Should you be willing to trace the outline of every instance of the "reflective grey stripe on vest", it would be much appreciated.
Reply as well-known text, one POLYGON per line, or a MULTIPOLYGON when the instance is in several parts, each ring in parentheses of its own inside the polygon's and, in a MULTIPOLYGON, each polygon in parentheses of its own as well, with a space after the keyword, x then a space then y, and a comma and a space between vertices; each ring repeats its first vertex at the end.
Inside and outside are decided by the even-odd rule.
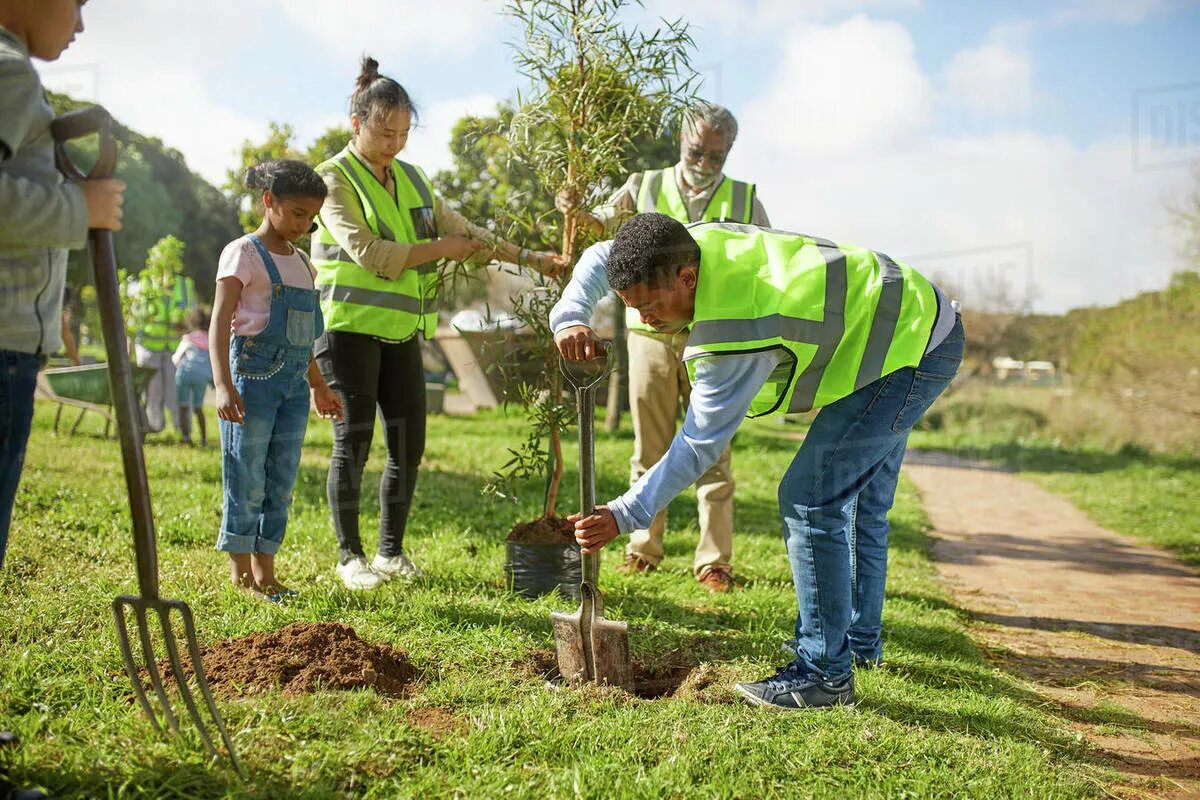
MULTIPOLYGON (((318 241, 312 244, 312 257, 321 260, 358 264, 340 245, 323 243, 318 241)), ((407 268, 421 274, 425 274, 437 271, 438 265, 436 260, 407 268)))
POLYGON ((397 160, 410 181, 416 189, 422 201, 423 205, 430 208, 434 208, 434 199, 418 170, 411 164, 397 160))
POLYGON ((376 222, 379 228, 379 234, 381 238, 390 241, 396 241, 395 235, 386 224, 371 201, 369 193, 345 155, 336 159, 337 163, 341 164, 345 172, 359 189, 361 196, 367 204, 371 204, 372 209, 375 213, 376 222))
POLYGON ((658 203, 662 188, 664 170, 656 170, 645 174, 645 195, 647 202, 647 208, 638 208, 639 212, 644 213, 655 212, 658 208, 658 203))
POLYGON ((328 244, 317 241, 312 242, 312 257, 319 260, 352 263, 357 263, 339 244, 328 244))
MULTIPOLYGON (((824 321, 817 321, 776 314, 760 318, 744 320, 705 320, 694 323, 687 343, 688 347, 724 342, 748 342, 777 336, 797 342, 817 345, 817 352, 798 378, 788 411, 794 413, 811 410, 824 374, 844 334, 848 279, 845 254, 832 241, 806 236, 813 240, 826 261, 825 278, 824 321)), ((705 223, 735 230, 763 230, 752 226, 733 223, 705 223)))
POLYGON ((427 301, 423 304, 421 300, 407 295, 348 286, 334 286, 326 284, 319 287, 322 299, 326 302, 348 303, 408 313, 418 315, 432 313, 438 309, 436 299, 427 301))
POLYGON ((738 222, 746 223, 750 223, 750 216, 746 206, 747 202, 748 184, 740 181, 732 181, 732 195, 731 208, 732 214, 738 222))
POLYGON ((855 389, 865 386, 881 377, 885 360, 894 337, 896 323, 900 315, 904 289, 904 279, 902 271, 890 257, 881 253, 874 254, 882 268, 883 286, 872 321, 863 358, 855 382, 855 389))

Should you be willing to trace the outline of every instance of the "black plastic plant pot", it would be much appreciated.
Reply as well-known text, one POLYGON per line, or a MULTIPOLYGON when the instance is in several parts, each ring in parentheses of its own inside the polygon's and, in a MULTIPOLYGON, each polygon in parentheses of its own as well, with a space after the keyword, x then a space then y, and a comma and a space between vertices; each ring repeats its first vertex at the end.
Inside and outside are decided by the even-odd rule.
POLYGON ((579 590, 582 577, 579 546, 575 543, 559 544, 533 544, 506 542, 506 555, 505 570, 510 587, 517 595, 531 599, 547 594, 557 589, 566 597, 573 600, 579 599, 579 590))

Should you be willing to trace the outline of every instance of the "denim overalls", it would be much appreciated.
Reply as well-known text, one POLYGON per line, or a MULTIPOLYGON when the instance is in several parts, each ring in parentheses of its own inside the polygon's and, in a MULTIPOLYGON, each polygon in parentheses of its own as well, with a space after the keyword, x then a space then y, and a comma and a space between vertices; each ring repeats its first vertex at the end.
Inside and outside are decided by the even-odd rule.
POLYGON ((313 342, 324 328, 316 290, 284 285, 271 254, 253 233, 249 237, 261 255, 272 285, 270 313, 266 328, 254 336, 233 335, 230 351, 230 366, 234 384, 244 403, 244 420, 241 424, 220 420, 224 506, 217 550, 233 553, 276 553, 283 539, 309 412, 309 389, 306 378, 313 342))

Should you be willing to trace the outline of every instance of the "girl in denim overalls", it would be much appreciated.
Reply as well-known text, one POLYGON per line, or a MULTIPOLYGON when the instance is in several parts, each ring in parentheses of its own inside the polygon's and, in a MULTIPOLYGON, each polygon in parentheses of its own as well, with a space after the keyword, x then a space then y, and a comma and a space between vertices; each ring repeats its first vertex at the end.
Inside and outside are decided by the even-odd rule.
POLYGON ((324 418, 341 418, 341 402, 326 384, 312 358, 312 344, 324 327, 310 263, 292 243, 309 231, 326 195, 326 185, 310 167, 299 161, 279 160, 252 167, 245 176, 246 187, 262 193, 264 220, 256 232, 230 243, 222 254, 210 333, 210 347, 222 444, 223 514, 217 549, 231 554, 231 582, 242 590, 276 601, 294 593, 277 581, 273 559, 283 539, 308 418, 310 392, 318 413, 324 418))

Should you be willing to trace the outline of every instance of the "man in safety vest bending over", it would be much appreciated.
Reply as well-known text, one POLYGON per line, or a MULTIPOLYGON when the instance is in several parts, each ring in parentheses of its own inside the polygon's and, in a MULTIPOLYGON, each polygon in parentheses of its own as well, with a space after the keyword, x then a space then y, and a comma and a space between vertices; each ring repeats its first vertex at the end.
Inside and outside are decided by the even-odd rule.
POLYGON ((692 381, 691 403, 683 425, 664 456, 625 493, 576 523, 576 538, 585 552, 596 552, 619 534, 641 528, 713 463, 732 438, 742 418, 822 408, 781 481, 778 493, 784 538, 799 608, 795 629, 794 660, 763 681, 736 684, 737 690, 755 704, 792 709, 854 703, 853 665, 872 667, 881 660, 881 619, 887 558, 888 521, 909 431, 956 375, 964 343, 960 319, 943 294, 916 270, 881 253, 798 234, 732 223, 701 223, 687 227, 666 215, 651 212, 633 218, 610 240, 586 250, 550 320, 560 352, 569 360, 589 360, 600 348, 584 314, 611 288, 648 324, 661 332, 689 330, 683 357, 692 381))
MULTIPOLYGON (((770 226, 767 214, 758 199, 755 185, 727 177, 722 169, 737 136, 737 121, 729 110, 713 103, 700 103, 686 113, 680 132, 680 159, 675 166, 632 174, 607 203, 591 212, 579 212, 579 218, 595 235, 610 238, 627 219, 640 212, 662 212, 681 222, 724 221, 770 226)), ((675 433, 679 409, 688 407, 690 387, 682 359, 687 332, 678 330, 663 332, 643 323, 634 309, 628 308, 626 316, 629 376, 629 400, 634 429, 634 450, 631 460, 631 484, 664 455, 675 433)), ((693 561, 695 579, 712 592, 725 592, 733 588, 731 563, 734 525, 734 480, 728 447, 696 481, 700 534, 693 561)), ((632 532, 624 563, 618 569, 625 573, 654 571, 664 556, 665 509, 643 528, 632 532)), ((571 197, 564 191, 556 201, 565 213, 571 197)))

